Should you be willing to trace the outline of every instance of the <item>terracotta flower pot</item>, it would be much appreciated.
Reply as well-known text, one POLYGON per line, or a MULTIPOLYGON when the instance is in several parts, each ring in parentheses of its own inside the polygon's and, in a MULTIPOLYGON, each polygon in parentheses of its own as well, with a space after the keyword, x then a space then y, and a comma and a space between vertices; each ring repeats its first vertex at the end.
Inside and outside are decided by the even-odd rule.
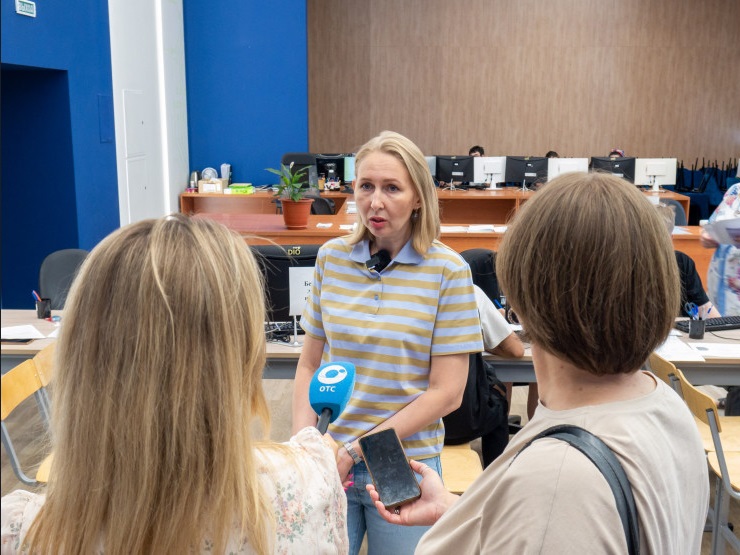
POLYGON ((287 229, 306 229, 312 203, 314 199, 302 199, 298 201, 293 201, 289 199, 281 199, 282 208, 284 221, 287 229))

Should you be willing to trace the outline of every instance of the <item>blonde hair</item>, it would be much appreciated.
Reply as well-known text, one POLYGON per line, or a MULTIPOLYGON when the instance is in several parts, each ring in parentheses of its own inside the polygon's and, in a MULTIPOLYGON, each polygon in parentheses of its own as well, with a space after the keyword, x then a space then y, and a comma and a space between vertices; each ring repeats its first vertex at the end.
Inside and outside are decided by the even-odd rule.
POLYGON ((680 290, 678 272, 671 240, 653 206, 634 186, 619 178, 603 173, 569 173, 556 178, 528 201, 508 228, 497 256, 497 275, 508 300, 522 322, 533 343, 580 368, 596 375, 627 373, 637 370, 668 334, 678 311, 680 290))
POLYGON ((659 203, 659 204, 655 206, 664 223, 665 227, 670 235, 672 233, 675 226, 675 218, 676 216, 675 207, 671 205, 667 205, 663 203, 659 203))
MULTIPOLYGON (((411 220, 412 236, 412 247, 421 254, 426 254, 433 241, 440 236, 440 222, 439 207, 434 182, 425 159, 420 149, 410 140, 401 134, 390 131, 383 131, 377 136, 371 139, 360 148, 356 155, 356 174, 358 174, 363 161, 370 153, 381 152, 392 155, 400 161, 409 173, 413 187, 419 198, 421 204, 416 217, 411 220)), ((357 226, 349 238, 350 244, 355 244, 365 239, 371 239, 371 233, 362 223, 358 212, 357 226)))
POLYGON ((139 222, 116 231, 100 243, 86 260, 70 292, 56 355, 52 436, 55 455, 46 500, 26 539, 32 552, 131 554, 200 552, 205 541, 213 542, 214 552, 223 552, 231 532, 247 540, 257 553, 271 552, 268 529, 274 514, 257 480, 252 424, 257 418, 267 434, 269 415, 261 383, 265 356, 263 291, 259 269, 244 241, 219 224, 177 215, 139 222))

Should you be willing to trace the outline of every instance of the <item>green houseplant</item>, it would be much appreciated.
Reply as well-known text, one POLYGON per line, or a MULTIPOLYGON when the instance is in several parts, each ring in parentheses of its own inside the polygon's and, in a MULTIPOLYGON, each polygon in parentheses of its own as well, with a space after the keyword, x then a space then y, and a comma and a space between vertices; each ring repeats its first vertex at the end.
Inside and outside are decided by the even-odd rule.
POLYGON ((288 166, 281 164, 280 170, 272 168, 266 168, 266 170, 279 176, 279 181, 274 195, 280 197, 284 221, 288 229, 306 229, 311 206, 313 199, 304 197, 308 190, 303 186, 301 179, 307 170, 307 168, 293 170, 293 162, 288 166))

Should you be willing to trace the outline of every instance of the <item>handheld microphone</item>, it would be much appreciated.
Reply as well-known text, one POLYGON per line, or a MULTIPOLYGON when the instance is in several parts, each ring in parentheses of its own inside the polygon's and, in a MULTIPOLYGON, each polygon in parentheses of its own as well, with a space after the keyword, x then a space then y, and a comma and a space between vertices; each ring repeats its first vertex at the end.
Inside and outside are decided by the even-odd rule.
POLYGON ((347 405, 353 391, 355 380, 355 365, 348 362, 332 362, 323 364, 316 371, 309 385, 309 401, 312 408, 319 416, 317 427, 322 435, 326 432, 329 423, 335 421, 347 405))
POLYGON ((379 273, 391 262, 391 258, 389 252, 384 249, 380 250, 368 260, 365 263, 368 269, 373 270, 379 273))

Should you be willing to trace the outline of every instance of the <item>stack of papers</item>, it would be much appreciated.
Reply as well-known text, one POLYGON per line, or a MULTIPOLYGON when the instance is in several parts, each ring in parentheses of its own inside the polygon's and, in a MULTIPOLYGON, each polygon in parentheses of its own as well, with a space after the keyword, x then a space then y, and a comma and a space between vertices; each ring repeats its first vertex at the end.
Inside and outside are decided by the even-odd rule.
POLYGON ((444 225, 441 226, 441 233, 485 233, 490 232, 501 233, 505 233, 507 229, 507 225, 483 224, 471 224, 466 226, 444 225))
POLYGON ((716 241, 721 244, 730 244, 740 248, 740 217, 736 217, 734 218, 720 220, 705 224, 702 228, 716 241))
POLYGON ((349 214, 357 214, 356 201, 347 201, 346 204, 346 213, 349 214))

